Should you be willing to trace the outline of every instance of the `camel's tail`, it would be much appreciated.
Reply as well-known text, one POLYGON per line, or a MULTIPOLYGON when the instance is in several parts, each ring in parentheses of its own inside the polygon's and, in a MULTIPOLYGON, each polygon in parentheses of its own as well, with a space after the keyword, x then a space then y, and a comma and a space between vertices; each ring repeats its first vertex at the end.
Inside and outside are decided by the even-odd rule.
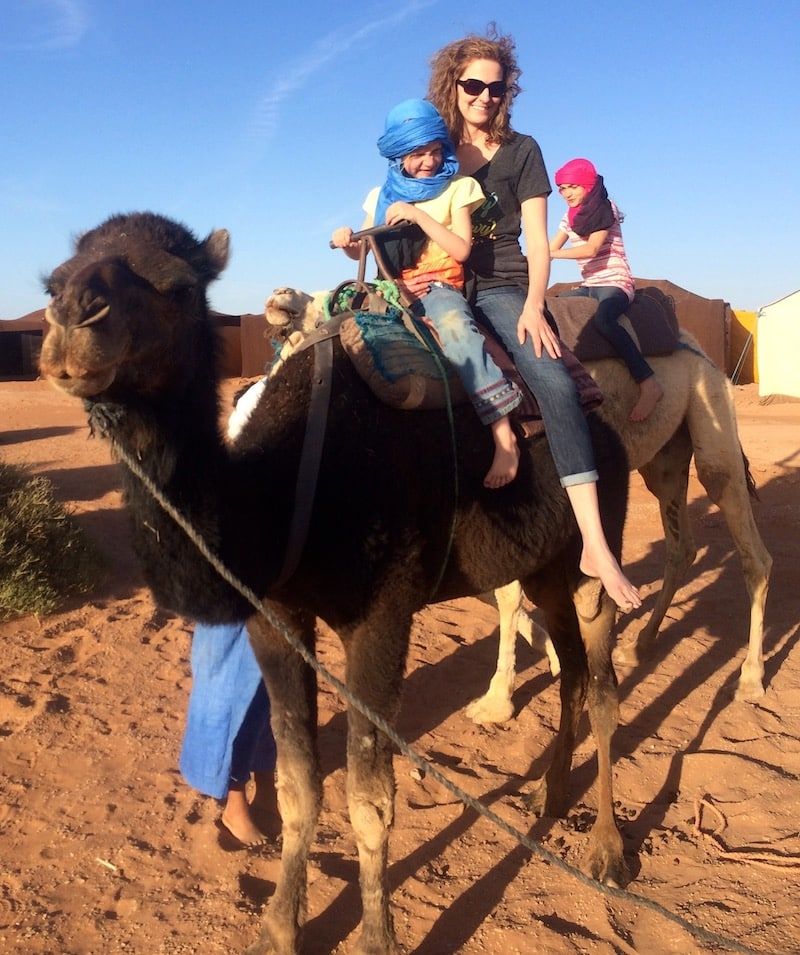
POLYGON ((749 495, 755 500, 760 501, 760 497, 758 493, 756 484, 750 470, 748 459, 740 445, 740 449, 742 456, 744 467, 746 482, 749 495))

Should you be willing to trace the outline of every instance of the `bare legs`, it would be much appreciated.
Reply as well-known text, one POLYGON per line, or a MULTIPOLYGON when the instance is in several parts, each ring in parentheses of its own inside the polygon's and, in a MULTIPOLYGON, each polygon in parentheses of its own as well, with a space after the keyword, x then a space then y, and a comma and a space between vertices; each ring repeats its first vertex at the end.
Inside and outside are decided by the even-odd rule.
POLYGON ((598 501, 596 481, 567 486, 566 490, 582 536, 583 544, 580 566, 581 572, 590 577, 599 578, 610 597, 625 612, 641 606, 642 601, 637 589, 625 576, 609 547, 602 526, 598 501))
POLYGON ((509 417, 505 416, 491 424, 495 448, 494 458, 491 466, 483 482, 487 488, 496 489, 504 486, 513 481, 517 473, 520 455, 517 441, 510 424, 509 417))

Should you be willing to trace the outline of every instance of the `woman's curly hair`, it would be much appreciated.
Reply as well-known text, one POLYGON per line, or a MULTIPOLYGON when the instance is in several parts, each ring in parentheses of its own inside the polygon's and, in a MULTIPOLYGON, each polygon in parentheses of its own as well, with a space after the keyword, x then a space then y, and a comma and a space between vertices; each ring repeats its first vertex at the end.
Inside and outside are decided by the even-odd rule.
POLYGON ((511 36, 499 34, 494 24, 489 24, 486 36, 472 34, 447 45, 434 54, 430 61, 431 71, 427 97, 439 111, 444 119, 455 145, 460 145, 463 132, 463 118, 459 110, 456 83, 469 63, 477 59, 493 60, 501 66, 507 89, 489 129, 489 142, 500 144, 508 142, 513 133, 510 121, 513 101, 521 91, 518 81, 522 73, 516 61, 515 42, 511 36))

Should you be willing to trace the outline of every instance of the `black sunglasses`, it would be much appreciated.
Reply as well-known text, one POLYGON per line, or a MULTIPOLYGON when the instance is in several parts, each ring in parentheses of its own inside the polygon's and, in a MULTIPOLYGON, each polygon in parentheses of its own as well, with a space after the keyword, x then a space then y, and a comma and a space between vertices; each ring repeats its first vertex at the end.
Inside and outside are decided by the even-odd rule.
POLYGON ((505 81, 501 80, 486 83, 478 79, 472 78, 460 79, 456 81, 469 96, 478 96, 482 94, 484 90, 488 89, 490 97, 497 98, 504 96, 507 91, 507 87, 505 81))

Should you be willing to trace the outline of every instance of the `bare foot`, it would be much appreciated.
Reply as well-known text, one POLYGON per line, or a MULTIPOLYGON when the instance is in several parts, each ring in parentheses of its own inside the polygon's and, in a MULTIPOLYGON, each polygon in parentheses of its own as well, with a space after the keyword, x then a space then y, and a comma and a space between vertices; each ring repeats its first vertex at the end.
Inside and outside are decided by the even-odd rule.
POLYGON ((639 385, 639 397, 629 416, 631 421, 636 422, 644 421, 652 412, 663 395, 663 389, 657 380, 654 375, 643 380, 639 385))
POLYGON ((269 836, 260 830, 254 822, 250 812, 250 807, 244 791, 232 789, 228 792, 228 797, 219 823, 225 830, 244 846, 250 847, 263 845, 270 842, 269 836))
POLYGON ((604 554, 591 555, 584 549, 580 564, 580 571, 587 576, 600 579, 606 591, 611 598, 623 612, 629 612, 641 606, 642 600, 636 587, 626 578, 614 556, 608 551, 604 554))
POLYGON ((498 441, 498 433, 495 431, 495 451, 492 464, 483 481, 484 486, 491 489, 498 489, 508 484, 515 479, 518 470, 520 454, 516 439, 512 431, 508 429, 507 435, 503 435, 503 439, 498 441))
POLYGON ((217 837, 220 847, 227 851, 234 851, 244 849, 252 849, 273 844, 274 840, 251 824, 247 834, 237 826, 233 828, 220 818, 215 822, 219 832, 217 837))

